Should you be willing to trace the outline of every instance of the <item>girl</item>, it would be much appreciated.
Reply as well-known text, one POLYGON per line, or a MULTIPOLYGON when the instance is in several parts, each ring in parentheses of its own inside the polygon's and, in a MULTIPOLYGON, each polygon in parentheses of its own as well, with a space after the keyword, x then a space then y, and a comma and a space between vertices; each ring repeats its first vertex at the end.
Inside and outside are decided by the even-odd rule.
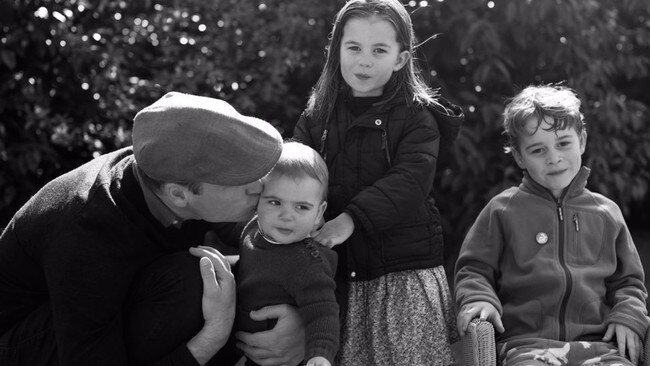
POLYGON ((440 216, 432 198, 432 188, 439 152, 448 149, 458 133, 463 116, 459 108, 448 103, 424 85, 413 60, 414 38, 410 15, 398 0, 351 0, 339 12, 334 23, 325 66, 294 132, 294 137, 318 150, 327 162, 330 175, 327 221, 313 238, 339 253, 337 288, 342 316, 341 348, 336 363, 342 365, 446 365, 453 363, 449 344, 456 338, 454 310, 443 266, 440 216))

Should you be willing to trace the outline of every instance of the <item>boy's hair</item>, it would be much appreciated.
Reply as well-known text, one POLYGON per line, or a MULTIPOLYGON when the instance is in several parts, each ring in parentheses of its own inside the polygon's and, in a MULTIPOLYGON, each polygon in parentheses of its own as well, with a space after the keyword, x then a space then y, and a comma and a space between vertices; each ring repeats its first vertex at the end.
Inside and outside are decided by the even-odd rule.
POLYGON ((346 85, 340 72, 340 50, 344 27, 348 20, 355 18, 367 18, 375 16, 387 21, 393 25, 401 52, 405 50, 409 52, 409 58, 405 65, 391 76, 384 89, 384 94, 391 94, 397 92, 400 88, 404 91, 407 104, 437 105, 438 92, 428 87, 422 79, 419 67, 414 61, 415 37, 410 16, 402 3, 398 0, 349 0, 338 13, 329 36, 329 43, 327 47, 327 56, 325 65, 317 83, 313 89, 308 102, 305 114, 313 117, 318 120, 327 120, 338 97, 339 93, 346 85))
POLYGON ((322 157, 315 150, 308 146, 298 142, 289 140, 284 143, 281 155, 277 163, 265 179, 277 177, 288 177, 297 180, 306 177, 310 177, 317 180, 320 184, 322 189, 322 199, 325 201, 327 197, 329 175, 327 166, 322 157))
POLYGON ((543 122, 545 117, 553 118, 553 125, 547 130, 554 131, 563 130, 569 128, 575 128, 579 136, 586 132, 583 114, 579 111, 581 103, 574 90, 560 85, 549 84, 538 86, 528 86, 508 101, 503 114, 503 133, 508 137, 504 148, 506 154, 518 149, 519 136, 523 133, 529 133, 524 127, 531 118, 537 121, 536 132, 543 122))

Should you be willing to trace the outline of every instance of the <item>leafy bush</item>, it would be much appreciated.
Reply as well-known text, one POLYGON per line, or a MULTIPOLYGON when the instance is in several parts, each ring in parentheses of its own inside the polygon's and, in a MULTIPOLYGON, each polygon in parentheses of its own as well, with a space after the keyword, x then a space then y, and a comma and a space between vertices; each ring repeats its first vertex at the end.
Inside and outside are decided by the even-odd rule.
MULTIPOLYGON (((99 154, 130 144, 131 121, 136 112, 171 90, 224 98, 244 113, 267 119, 288 138, 324 63, 327 37, 334 15, 344 1, 288 0, 251 1, 224 0, 146 1, 141 2, 69 0, 42 1, 4 0, 0 17, 0 226, 5 225, 15 210, 44 183, 99 154)), ((421 44, 416 55, 431 85, 440 88, 444 96, 463 107, 468 117, 453 160, 438 173, 437 196, 445 221, 451 262, 466 230, 488 199, 506 187, 519 183, 521 175, 509 156, 503 154, 499 123, 505 101, 528 84, 560 82, 579 91, 588 125, 589 137, 584 162, 593 169, 589 187, 617 201, 632 224, 648 223, 650 136, 647 120, 650 95, 646 92, 650 62, 650 3, 642 0, 487 1, 465 0, 408 3, 421 44)))

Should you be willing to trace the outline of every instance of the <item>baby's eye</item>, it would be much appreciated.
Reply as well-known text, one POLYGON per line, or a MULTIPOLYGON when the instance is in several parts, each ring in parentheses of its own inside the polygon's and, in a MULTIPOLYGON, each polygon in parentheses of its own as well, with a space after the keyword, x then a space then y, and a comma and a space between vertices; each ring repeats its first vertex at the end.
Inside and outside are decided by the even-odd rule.
POLYGON ((298 210, 302 210, 307 211, 311 209, 311 207, 306 205, 299 205, 297 206, 298 210))
POLYGON ((388 52, 384 49, 378 48, 380 49, 375 49, 375 51, 373 52, 380 54, 386 53, 388 52))

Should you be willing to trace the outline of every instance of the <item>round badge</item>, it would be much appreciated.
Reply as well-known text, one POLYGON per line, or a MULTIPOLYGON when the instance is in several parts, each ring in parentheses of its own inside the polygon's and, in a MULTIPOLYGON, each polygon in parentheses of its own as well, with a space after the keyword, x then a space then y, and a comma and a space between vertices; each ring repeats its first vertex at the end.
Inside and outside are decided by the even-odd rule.
POLYGON ((541 232, 536 234, 536 242, 541 245, 546 244, 548 241, 548 235, 545 233, 541 232))

